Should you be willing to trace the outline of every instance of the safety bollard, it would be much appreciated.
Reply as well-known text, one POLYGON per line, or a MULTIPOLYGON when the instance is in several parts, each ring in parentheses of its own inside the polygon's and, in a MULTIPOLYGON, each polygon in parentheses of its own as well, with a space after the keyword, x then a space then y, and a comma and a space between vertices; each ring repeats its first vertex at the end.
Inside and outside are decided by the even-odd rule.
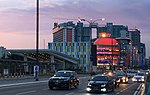
POLYGON ((17 74, 17 79, 18 77, 18 72, 17 74))
POLYGON ((9 74, 6 75, 8 80, 9 77, 9 74))
POLYGON ((14 79, 16 77, 16 73, 14 73, 14 79))
POLYGON ((25 76, 24 72, 23 74, 23 78, 25 76))
POLYGON ((20 74, 20 79, 21 77, 21 72, 20 74))
POLYGON ((10 78, 12 78, 12 72, 10 75, 10 78))

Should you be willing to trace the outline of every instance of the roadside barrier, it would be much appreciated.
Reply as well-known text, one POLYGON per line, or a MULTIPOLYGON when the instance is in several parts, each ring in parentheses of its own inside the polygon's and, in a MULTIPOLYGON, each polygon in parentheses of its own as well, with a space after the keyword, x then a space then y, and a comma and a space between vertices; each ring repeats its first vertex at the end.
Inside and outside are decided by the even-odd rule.
POLYGON ((25 76, 25 74, 23 73, 15 73, 5 74, 1 74, 0 72, 0 79, 9 79, 20 78, 24 78, 25 76))

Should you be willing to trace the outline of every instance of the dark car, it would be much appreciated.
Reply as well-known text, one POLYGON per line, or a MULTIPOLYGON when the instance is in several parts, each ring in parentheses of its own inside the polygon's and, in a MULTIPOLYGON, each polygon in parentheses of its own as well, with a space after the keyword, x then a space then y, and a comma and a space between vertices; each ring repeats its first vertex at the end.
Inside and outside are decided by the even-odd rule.
POLYGON ((117 75, 116 77, 116 72, 108 71, 110 72, 106 72, 103 74, 113 78, 114 82, 115 88, 119 87, 120 83, 120 77, 119 79, 117 75))
POLYGON ((114 82, 112 77, 105 75, 95 75, 95 77, 94 75, 90 81, 89 79, 89 82, 86 90, 88 91, 86 92, 107 92, 114 91, 114 82))
POLYGON ((128 83, 128 77, 126 73, 122 71, 118 71, 116 74, 116 76, 120 79, 120 83, 128 83))
POLYGON ((71 89, 69 88, 73 87, 77 88, 79 85, 79 80, 77 76, 77 73, 75 71, 65 70, 61 70, 63 71, 58 71, 55 75, 50 78, 48 82, 49 89, 53 89, 54 87, 57 88, 64 88, 71 89))
POLYGON ((112 77, 114 78, 114 82, 115 88, 119 87, 120 86, 120 82, 121 82, 119 77, 115 75, 112 77))

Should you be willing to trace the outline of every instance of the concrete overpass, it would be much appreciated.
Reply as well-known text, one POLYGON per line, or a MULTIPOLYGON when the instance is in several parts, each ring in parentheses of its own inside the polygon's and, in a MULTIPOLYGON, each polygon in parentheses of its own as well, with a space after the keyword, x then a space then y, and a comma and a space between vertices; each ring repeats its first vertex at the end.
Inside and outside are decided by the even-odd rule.
MULTIPOLYGON (((40 68, 43 69, 42 71, 47 68, 51 70, 52 71, 60 69, 72 69, 77 68, 78 62, 79 64, 79 59, 75 58, 65 54, 51 50, 47 49, 39 49, 39 53, 38 55, 40 68)), ((18 65, 22 64, 23 66, 27 66, 31 65, 32 68, 31 69, 33 72, 33 67, 36 63, 36 49, 7 49, 6 52, 7 50, 7 55, 9 59, 7 61, 6 59, 0 60, 0 62, 15 63, 21 63, 18 65)))

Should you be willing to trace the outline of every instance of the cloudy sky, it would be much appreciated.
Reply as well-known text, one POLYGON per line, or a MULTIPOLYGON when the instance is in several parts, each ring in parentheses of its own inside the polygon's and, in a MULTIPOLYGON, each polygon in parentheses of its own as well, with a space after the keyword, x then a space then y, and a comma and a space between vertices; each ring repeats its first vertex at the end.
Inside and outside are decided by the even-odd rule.
MULTIPOLYGON (((141 42, 146 44, 147 53, 147 57, 150 56, 150 42, 149 44, 150 36, 150 11, 149 13, 150 5, 150 0, 40 0, 40 48, 47 48, 47 44, 48 42, 52 42, 52 29, 54 21, 59 23, 67 20, 60 19, 56 19, 56 18, 60 18, 75 19, 79 17, 89 19, 96 19, 104 17, 106 19, 105 22, 99 22, 104 24, 107 22, 112 22, 115 24, 127 25, 130 29, 136 28, 135 27, 141 31, 141 42)), ((0 46, 4 46, 5 48, 12 49, 32 49, 36 47, 35 42, 36 39, 35 34, 36 33, 35 28, 35 22, 36 16, 35 12, 36 8, 36 0, 0 0, 0 46)))

